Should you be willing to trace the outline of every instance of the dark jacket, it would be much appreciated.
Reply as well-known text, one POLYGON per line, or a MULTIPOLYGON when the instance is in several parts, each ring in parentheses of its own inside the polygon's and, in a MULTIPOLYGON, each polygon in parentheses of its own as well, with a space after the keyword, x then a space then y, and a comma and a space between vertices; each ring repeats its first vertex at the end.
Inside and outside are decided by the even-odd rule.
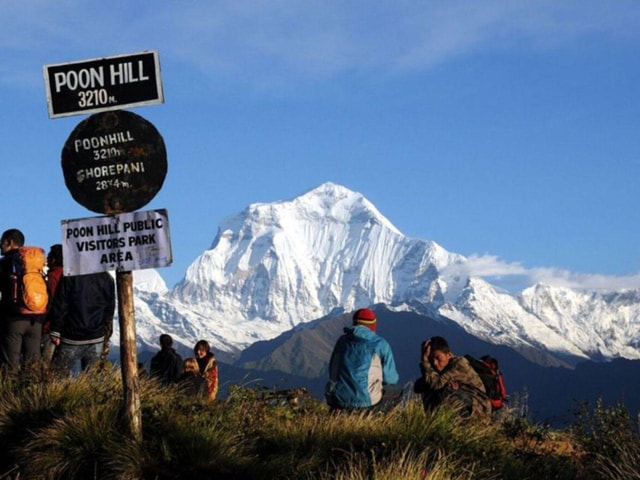
POLYGON ((151 360, 150 365, 150 373, 160 379, 165 384, 170 384, 176 381, 182 372, 183 366, 183 361, 181 356, 173 348, 161 349, 151 360))
POLYGON ((59 337, 64 343, 77 344, 97 343, 105 339, 105 333, 111 331, 115 308, 115 282, 109 273, 104 272, 85 275, 62 277, 58 285, 50 313, 51 323, 51 335, 59 337))
POLYGON ((12 313, 12 303, 10 300, 12 297, 10 277, 11 273, 11 268, 13 261, 11 256, 17 254, 17 250, 12 250, 4 254, 0 260, 0 292, 1 296, 0 301, 0 314, 4 317, 11 313, 12 313))
POLYGON ((206 398, 208 394, 206 382, 205 378, 200 375, 196 374, 192 372, 183 372, 179 377, 177 381, 179 385, 183 388, 185 393, 192 396, 206 398))
MULTIPOLYGON (((47 314, 43 326, 43 334, 48 334, 51 329, 51 321, 50 316, 53 300, 55 297, 55 293, 63 272, 63 266, 55 265, 48 270, 47 275, 47 289, 49 297, 48 301, 47 314)), ((48 337, 44 340, 48 341, 48 337)))

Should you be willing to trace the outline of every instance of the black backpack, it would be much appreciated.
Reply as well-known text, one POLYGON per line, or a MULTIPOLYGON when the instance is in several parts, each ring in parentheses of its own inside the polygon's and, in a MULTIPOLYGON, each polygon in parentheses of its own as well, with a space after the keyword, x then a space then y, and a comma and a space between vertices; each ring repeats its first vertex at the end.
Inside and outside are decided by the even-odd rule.
POLYGON ((493 412, 494 411, 502 408, 507 398, 503 377, 498 367, 498 361, 494 358, 488 355, 481 357, 481 359, 477 359, 468 354, 464 356, 479 376, 483 383, 487 394, 491 402, 493 412))

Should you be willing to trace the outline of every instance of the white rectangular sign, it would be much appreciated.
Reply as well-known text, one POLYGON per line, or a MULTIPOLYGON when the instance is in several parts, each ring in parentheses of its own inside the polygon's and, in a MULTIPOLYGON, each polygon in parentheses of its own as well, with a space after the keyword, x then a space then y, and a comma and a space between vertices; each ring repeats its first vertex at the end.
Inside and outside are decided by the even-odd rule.
POLYGON ((168 217, 166 209, 160 209, 81 219, 62 220, 63 270, 64 275, 70 276, 114 270, 119 271, 129 271, 170 266, 172 262, 172 257, 168 217))

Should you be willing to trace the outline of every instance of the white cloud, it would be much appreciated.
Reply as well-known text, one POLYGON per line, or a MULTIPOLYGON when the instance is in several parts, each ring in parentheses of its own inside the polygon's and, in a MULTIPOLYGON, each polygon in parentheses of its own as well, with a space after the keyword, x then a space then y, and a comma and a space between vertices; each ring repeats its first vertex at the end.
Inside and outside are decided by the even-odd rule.
POLYGON ((637 39, 640 31, 640 11, 634 1, 622 0, 615 2, 542 0, 530 2, 454 0, 445 1, 320 2, 274 1, 161 1, 144 4, 119 1, 84 3, 68 0, 49 2, 41 0, 26 0, 19 2, 3 2, 0 8, 0 42, 5 74, 25 65, 20 59, 26 54, 50 55, 49 64, 148 49, 158 49, 164 59, 197 69, 217 78, 221 76, 259 83, 271 78, 285 80, 326 78, 346 72, 363 71, 384 74, 428 69, 435 65, 471 52, 508 48, 541 48, 578 40, 587 35, 637 39))
POLYGON ((554 267, 543 267, 527 268, 516 262, 506 262, 493 255, 471 255, 464 263, 450 267, 456 270, 447 272, 470 277, 480 277, 510 291, 517 291, 539 283, 557 287, 563 287, 582 290, 605 291, 615 291, 640 288, 640 272, 632 275, 613 275, 578 273, 554 267))
POLYGON ((542 283, 554 286, 569 287, 567 288, 601 291, 616 291, 628 289, 640 289, 640 273, 629 275, 615 275, 593 274, 571 272, 566 270, 554 268, 536 268, 530 270, 529 275, 531 279, 531 283, 542 283))

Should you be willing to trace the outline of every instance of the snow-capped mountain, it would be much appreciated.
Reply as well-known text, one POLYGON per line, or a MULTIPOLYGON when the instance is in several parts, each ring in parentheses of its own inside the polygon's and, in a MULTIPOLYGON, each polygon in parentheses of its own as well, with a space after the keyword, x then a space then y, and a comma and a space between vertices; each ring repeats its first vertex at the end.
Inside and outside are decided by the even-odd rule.
POLYGON ((438 314, 453 320, 470 333, 492 343, 541 349, 575 359, 640 358, 640 291, 629 291, 606 295, 538 285, 515 295, 504 292, 481 279, 462 275, 465 257, 447 251, 435 242, 406 237, 363 196, 340 185, 326 183, 291 200, 249 205, 243 212, 223 220, 210 249, 202 253, 189 267, 183 280, 169 291, 159 279, 139 280, 134 272, 136 317, 139 343, 156 349, 159 333, 171 333, 177 343, 190 347, 200 338, 208 339, 216 350, 235 354, 257 341, 270 339, 301 324, 329 315, 381 303, 396 309, 412 309, 438 314))

